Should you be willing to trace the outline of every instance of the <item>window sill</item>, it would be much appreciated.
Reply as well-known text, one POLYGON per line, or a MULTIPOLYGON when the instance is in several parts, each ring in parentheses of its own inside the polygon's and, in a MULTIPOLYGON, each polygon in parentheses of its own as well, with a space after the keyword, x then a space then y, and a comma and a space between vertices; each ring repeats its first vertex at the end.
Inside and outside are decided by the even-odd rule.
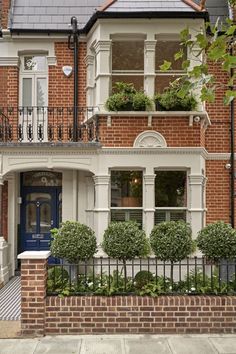
POLYGON ((132 117, 136 118, 147 117, 148 121, 148 126, 152 126, 152 118, 157 117, 164 117, 168 118, 179 117, 186 117, 189 121, 189 126, 193 126, 193 124, 201 124, 202 127, 206 127, 212 124, 211 123, 208 113, 205 111, 110 111, 112 112, 106 111, 98 111, 90 118, 86 121, 87 123, 95 117, 102 117, 107 116, 107 126, 111 126, 112 122, 112 118, 119 117, 132 117))

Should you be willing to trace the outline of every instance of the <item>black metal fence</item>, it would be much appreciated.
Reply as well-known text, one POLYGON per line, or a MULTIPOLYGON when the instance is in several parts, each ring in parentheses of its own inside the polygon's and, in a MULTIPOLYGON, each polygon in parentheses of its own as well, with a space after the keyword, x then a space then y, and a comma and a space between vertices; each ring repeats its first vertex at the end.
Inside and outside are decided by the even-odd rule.
MULTIPOLYGON (((73 119, 73 107, 43 107, 35 106, 33 107, 0 107, 0 142, 69 142, 73 141, 74 134, 73 119)), ((79 142, 99 142, 98 123, 97 118, 91 119, 95 115, 96 109, 95 107, 78 107, 78 125, 77 136, 79 142)))
POLYGON ((236 293, 236 260, 223 260, 219 262, 209 263, 204 257, 200 258, 194 257, 177 263, 163 262, 156 258, 138 259, 124 262, 108 258, 94 258, 90 260, 78 262, 77 264, 70 264, 62 263, 48 266, 48 276, 47 291, 48 295, 59 295, 63 296, 92 294, 97 295, 124 295, 131 294, 157 296, 160 295, 173 295, 180 294, 185 295, 210 294, 219 295, 226 294, 231 295, 236 293))

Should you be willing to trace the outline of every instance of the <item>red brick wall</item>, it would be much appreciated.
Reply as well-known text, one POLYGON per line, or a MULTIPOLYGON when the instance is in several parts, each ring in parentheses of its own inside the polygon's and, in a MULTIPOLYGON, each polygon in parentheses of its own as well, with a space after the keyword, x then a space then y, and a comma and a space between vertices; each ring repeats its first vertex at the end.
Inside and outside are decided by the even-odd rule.
POLYGON ((11 2, 11 0, 0 0, 0 24, 3 29, 7 28, 8 22, 8 15, 11 2))
POLYGON ((170 296, 153 298, 149 297, 126 296, 104 297, 86 297, 70 297, 66 298, 50 297, 46 298, 46 311, 45 334, 79 334, 102 333, 110 334, 129 333, 137 333, 160 334, 173 333, 177 334, 184 333, 236 333, 236 297, 192 296, 170 296))
POLYGON ((188 117, 153 117, 152 122, 152 127, 147 127, 147 117, 141 117, 136 119, 135 117, 120 117, 112 117, 112 123, 111 127, 107 127, 107 119, 104 117, 99 119, 99 129, 100 141, 104 146, 117 147, 133 146, 134 141, 138 134, 146 130, 152 130, 157 131, 165 137, 168 147, 196 147, 201 146, 202 137, 201 134, 201 129, 200 125, 196 124, 189 126, 189 121, 188 117))
POLYGON ((230 175, 229 171, 224 167, 227 161, 215 160, 206 161, 206 174, 207 178, 206 191, 206 204, 207 208, 206 219, 207 223, 211 223, 218 220, 222 220, 226 222, 230 222, 230 175))
POLYGON ((47 260, 43 259, 34 259, 28 260, 23 258, 21 261, 21 324, 22 334, 27 335, 44 335, 45 317, 45 303, 46 291, 47 269, 47 260))
MULTIPOLYGON (((49 106, 60 107, 65 106, 63 107, 73 106, 73 102, 74 82, 73 74, 69 78, 64 75, 62 71, 62 66, 69 65, 73 67, 73 51, 68 49, 68 45, 67 42, 59 42, 55 44, 55 54, 57 58, 57 66, 49 66, 49 106)), ((86 43, 80 43, 79 45, 78 64, 79 68, 78 79, 78 98, 80 107, 86 106, 86 66, 85 62, 86 50, 86 43)))

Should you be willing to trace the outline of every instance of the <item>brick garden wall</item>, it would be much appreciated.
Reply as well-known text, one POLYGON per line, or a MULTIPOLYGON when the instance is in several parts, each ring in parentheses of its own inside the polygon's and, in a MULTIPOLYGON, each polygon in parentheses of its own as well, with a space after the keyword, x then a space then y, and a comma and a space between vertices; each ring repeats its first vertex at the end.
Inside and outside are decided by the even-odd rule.
POLYGON ((104 333, 108 334, 129 333, 137 333, 160 334, 173 333, 177 334, 184 333, 236 333, 236 297, 194 296, 163 296, 154 298, 148 297, 127 296, 103 297, 70 297, 62 299, 57 297, 48 297, 46 300, 45 334, 81 334, 104 333))
POLYGON ((162 296, 158 297, 120 296, 105 297, 99 296, 77 296, 63 298, 46 296, 47 266, 47 259, 40 259, 40 254, 45 258, 45 252, 31 252, 32 259, 26 259, 29 255, 25 252, 18 257, 21 261, 21 329, 23 335, 68 334, 83 334, 104 333, 108 334, 129 333, 146 333, 150 334, 169 333, 236 333, 236 296, 162 296))

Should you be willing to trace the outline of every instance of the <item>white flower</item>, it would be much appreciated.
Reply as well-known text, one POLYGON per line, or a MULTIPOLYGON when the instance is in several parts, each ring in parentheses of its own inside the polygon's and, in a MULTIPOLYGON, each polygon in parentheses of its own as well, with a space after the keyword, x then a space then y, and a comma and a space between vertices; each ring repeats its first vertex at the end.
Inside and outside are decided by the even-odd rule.
POLYGON ((195 291, 196 290, 193 286, 191 289, 191 291, 195 291))

